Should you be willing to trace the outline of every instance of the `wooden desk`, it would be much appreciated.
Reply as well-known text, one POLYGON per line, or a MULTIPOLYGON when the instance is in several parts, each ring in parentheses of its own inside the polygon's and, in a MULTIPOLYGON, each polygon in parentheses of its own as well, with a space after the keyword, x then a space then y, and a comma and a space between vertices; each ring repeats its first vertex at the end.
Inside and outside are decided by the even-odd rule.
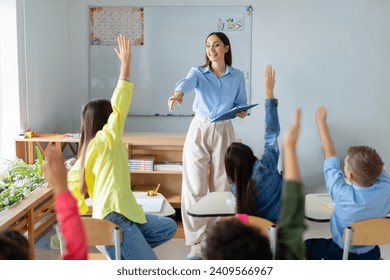
POLYGON ((32 192, 32 193, 22 200, 13 205, 8 209, 5 210, 0 213, 0 230, 4 230, 10 228, 12 228, 26 234, 29 241, 29 247, 32 258, 35 256, 34 252, 35 240, 41 236, 45 231, 55 223, 56 219, 54 208, 54 201, 52 188, 47 187, 40 187, 32 192))
POLYGON ((329 222, 332 212, 332 210, 325 207, 322 205, 327 205, 333 201, 328 193, 318 193, 316 194, 307 194, 305 197, 305 218, 311 221, 318 222, 329 222))
POLYGON ((202 217, 223 216, 230 216, 235 215, 236 211, 235 206, 232 202, 233 194, 229 191, 227 192, 211 192, 202 198, 196 203, 190 207, 187 211, 188 214, 195 217, 202 217))
POLYGON ((46 150, 50 145, 48 144, 53 144, 59 152, 63 153, 67 147, 68 147, 73 156, 76 157, 80 140, 75 138, 69 138, 65 137, 65 134, 57 134, 41 133, 37 137, 29 138, 24 138, 23 136, 19 136, 15 139, 15 143, 16 157, 24 160, 26 163, 33 164, 36 158, 35 149, 37 145, 44 158, 46 150))

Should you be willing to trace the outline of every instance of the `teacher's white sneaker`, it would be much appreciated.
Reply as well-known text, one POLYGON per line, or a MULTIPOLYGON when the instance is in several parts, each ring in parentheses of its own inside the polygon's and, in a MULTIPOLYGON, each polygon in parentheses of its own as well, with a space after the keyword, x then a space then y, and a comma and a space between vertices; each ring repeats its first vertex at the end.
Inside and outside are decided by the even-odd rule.
POLYGON ((207 239, 202 241, 201 241, 200 245, 202 250, 205 251, 207 248, 207 239))
POLYGON ((203 258, 200 244, 199 243, 191 246, 191 250, 189 254, 187 255, 187 259, 190 260, 202 260, 202 258, 203 258))

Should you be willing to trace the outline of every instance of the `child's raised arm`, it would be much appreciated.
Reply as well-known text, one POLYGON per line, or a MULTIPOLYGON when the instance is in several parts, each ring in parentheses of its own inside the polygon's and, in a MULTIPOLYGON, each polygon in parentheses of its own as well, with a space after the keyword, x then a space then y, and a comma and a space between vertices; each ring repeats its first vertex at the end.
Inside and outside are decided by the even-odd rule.
POLYGON ((126 37, 123 35, 119 35, 118 38, 118 46, 119 50, 115 47, 115 51, 121 61, 120 75, 119 78, 121 80, 125 80, 129 81, 130 76, 130 72, 131 54, 130 39, 126 37))
POLYGON ((283 175, 285 181, 292 181, 299 182, 300 178, 298 165, 296 153, 296 145, 299 133, 300 127, 300 117, 301 113, 300 109, 296 109, 294 121, 287 133, 284 139, 283 149, 284 163, 284 171, 283 175))
POLYGON ((67 172, 62 155, 52 146, 47 149, 46 156, 46 161, 43 167, 43 172, 45 180, 46 180, 51 188, 52 188, 55 195, 64 192, 68 191, 67 182, 67 172))
POLYGON ((316 113, 315 117, 319 133, 322 146, 325 158, 329 158, 335 155, 335 153, 334 149, 330 135, 328 126, 326 120, 326 109, 323 107, 319 107, 316 112, 316 113))
POLYGON ((63 255, 63 259, 78 260, 87 259, 88 248, 87 245, 87 241, 82 222, 80 218, 76 201, 68 190, 67 185, 67 172, 62 155, 52 146, 46 151, 46 162, 43 166, 43 173, 46 181, 48 182, 49 186, 53 188, 55 203, 56 217, 59 224, 60 231, 65 243, 65 251, 63 255))
POLYGON ((277 259, 304 259, 305 253, 305 248, 302 237, 306 227, 304 223, 304 205, 303 186, 300 180, 299 170, 296 152, 296 146, 300 129, 300 111, 298 108, 295 113, 295 118, 284 139, 283 145, 284 167, 284 193, 280 216, 278 223, 278 234, 279 250, 277 259))

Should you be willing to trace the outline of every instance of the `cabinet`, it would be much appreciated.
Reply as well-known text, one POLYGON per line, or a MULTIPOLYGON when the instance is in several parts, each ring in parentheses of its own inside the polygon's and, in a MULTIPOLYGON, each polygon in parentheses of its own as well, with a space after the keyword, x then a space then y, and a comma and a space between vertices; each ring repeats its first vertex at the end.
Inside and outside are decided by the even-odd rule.
MULTIPOLYGON (((158 161, 182 161, 182 154, 185 137, 185 133, 142 133, 135 132, 133 133, 125 133, 122 139, 128 151, 129 159, 134 155, 155 155, 158 161)), ((133 190, 142 191, 151 188, 155 189, 158 184, 160 184, 159 192, 161 192, 174 208, 181 208, 181 195, 182 171, 131 171, 130 175, 132 188, 133 190)), ((35 147, 39 148, 43 156, 45 156, 45 151, 51 143, 61 152, 70 152, 70 156, 76 156, 78 147, 79 140, 66 138, 64 134, 39 134, 38 136, 30 139, 19 137, 15 138, 16 156, 24 160, 28 163, 33 163, 36 158, 35 147)))
POLYGON ((29 241, 29 248, 32 259, 34 257, 34 245, 36 240, 40 237, 55 223, 56 219, 54 208, 54 198, 52 189, 48 187, 40 187, 35 190, 29 195, 27 197, 11 206, 10 208, 5 210, 0 213, 0 231, 12 228, 21 232, 26 235, 29 241))
MULTIPOLYGON (((185 138, 185 134, 177 133, 135 133, 131 134, 125 134, 123 140, 126 144, 129 156, 130 159, 135 155, 155 155, 158 161, 162 161, 181 162, 184 142, 185 138)), ((181 195, 182 171, 131 171, 131 185, 134 190, 147 190, 151 188, 155 189, 159 183, 160 185, 159 192, 161 192, 174 208, 181 208, 181 195)))

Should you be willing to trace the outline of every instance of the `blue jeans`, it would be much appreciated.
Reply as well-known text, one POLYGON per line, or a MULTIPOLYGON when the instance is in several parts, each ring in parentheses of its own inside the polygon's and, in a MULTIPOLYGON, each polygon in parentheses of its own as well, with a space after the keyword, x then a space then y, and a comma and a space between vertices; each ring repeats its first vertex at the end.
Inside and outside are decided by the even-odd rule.
MULTIPOLYGON (((122 230, 121 256, 122 260, 156 260, 157 257, 152 248, 156 247, 171 239, 176 232, 177 225, 173 219, 161 216, 149 214, 145 214, 147 221, 145 224, 138 224, 131 221, 121 214, 114 212, 110 212, 104 219, 108 220, 118 225, 122 230)), ((105 248, 111 259, 115 259, 115 250, 114 246, 106 246, 105 248)))
MULTIPOLYGON (((314 239, 309 239, 305 240, 306 250, 306 259, 311 260, 322 260, 320 259, 329 260, 341 260, 343 255, 343 249, 338 246, 332 239, 316 238, 312 238, 314 239)), ((379 246, 375 246, 374 248, 366 253, 359 254, 353 253, 349 253, 348 260, 378 260, 380 257, 380 250, 379 246)))

